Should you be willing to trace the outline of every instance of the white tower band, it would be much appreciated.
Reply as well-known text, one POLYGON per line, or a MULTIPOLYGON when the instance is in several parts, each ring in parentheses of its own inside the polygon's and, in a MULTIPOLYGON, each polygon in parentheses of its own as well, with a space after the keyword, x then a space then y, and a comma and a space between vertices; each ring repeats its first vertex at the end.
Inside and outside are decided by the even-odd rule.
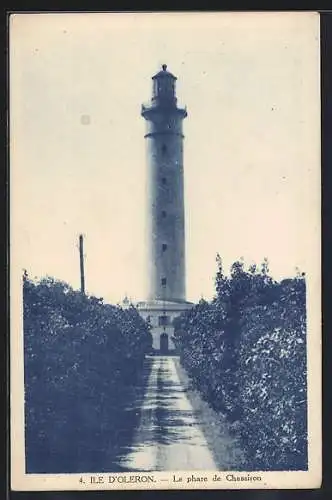
POLYGON ((187 114, 186 109, 178 108, 175 87, 177 78, 167 70, 167 66, 163 65, 162 70, 152 77, 153 85, 152 98, 149 104, 142 106, 141 114, 146 121, 146 132, 145 136, 147 156, 147 233, 146 238, 147 244, 148 300, 138 304, 141 315, 151 323, 154 350, 164 354, 175 349, 172 339, 173 329, 172 322, 175 317, 193 305, 186 301, 185 233, 184 193, 183 138, 182 123, 187 114))

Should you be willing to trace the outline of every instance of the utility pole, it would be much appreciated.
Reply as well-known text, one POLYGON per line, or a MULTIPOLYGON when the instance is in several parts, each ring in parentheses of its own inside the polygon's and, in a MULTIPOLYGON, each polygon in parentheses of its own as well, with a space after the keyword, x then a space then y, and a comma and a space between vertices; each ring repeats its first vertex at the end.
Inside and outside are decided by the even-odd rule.
POLYGON ((83 241, 83 236, 81 233, 79 236, 79 245, 80 265, 80 273, 81 289, 81 293, 85 295, 85 285, 84 266, 84 260, 83 241))

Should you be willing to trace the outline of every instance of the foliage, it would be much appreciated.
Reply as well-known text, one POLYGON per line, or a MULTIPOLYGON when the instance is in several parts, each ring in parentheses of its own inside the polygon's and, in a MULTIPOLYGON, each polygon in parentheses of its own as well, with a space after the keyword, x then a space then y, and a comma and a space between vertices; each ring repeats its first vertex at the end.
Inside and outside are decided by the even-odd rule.
POLYGON ((298 470, 307 468, 307 413, 306 390, 306 297, 305 276, 300 274, 295 277, 278 282, 270 278, 267 259, 259 268, 254 265, 245 270, 244 263, 240 261, 232 265, 229 277, 223 273, 221 258, 217 255, 216 295, 210 303, 202 300, 190 311, 182 315, 175 323, 175 338, 182 362, 196 387, 215 410, 225 414, 236 432, 240 434, 247 457, 246 470, 298 470))
POLYGON ((116 434, 117 423, 125 418, 125 407, 131 397, 135 382, 141 377, 144 355, 151 349, 152 339, 146 325, 134 307, 124 310, 117 306, 104 304, 102 299, 86 296, 74 290, 65 283, 48 277, 34 282, 24 273, 24 334, 27 466, 29 472, 74 472, 85 466, 90 470, 100 467, 106 455, 114 454, 121 440, 116 434))

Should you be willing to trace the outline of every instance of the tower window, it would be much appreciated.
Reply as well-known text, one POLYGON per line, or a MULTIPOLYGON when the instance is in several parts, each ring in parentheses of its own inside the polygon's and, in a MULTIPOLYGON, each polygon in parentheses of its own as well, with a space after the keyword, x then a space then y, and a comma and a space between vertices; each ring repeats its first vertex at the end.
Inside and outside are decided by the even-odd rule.
POLYGON ((158 319, 159 326, 165 326, 169 324, 169 317, 166 315, 161 315, 163 316, 159 316, 158 319))
POLYGON ((163 176, 161 180, 163 185, 166 185, 167 183, 167 179, 164 177, 163 176))
POLYGON ((166 211, 163 210, 162 213, 162 217, 165 218, 166 218, 167 214, 166 211))
POLYGON ((165 155, 167 151, 167 146, 164 144, 163 143, 161 150, 162 150, 162 154, 165 155))
POLYGON ((161 285, 165 287, 167 282, 166 278, 164 277, 162 278, 161 279, 161 285))
POLYGON ((167 249, 167 244, 163 243, 165 244, 162 244, 162 250, 164 253, 167 249))

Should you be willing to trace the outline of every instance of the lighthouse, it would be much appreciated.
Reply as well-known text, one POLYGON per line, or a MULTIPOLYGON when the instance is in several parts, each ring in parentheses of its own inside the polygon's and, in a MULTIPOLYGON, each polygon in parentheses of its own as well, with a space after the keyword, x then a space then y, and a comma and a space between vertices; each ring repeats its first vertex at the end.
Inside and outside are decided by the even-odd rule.
POLYGON ((152 78, 152 96, 149 103, 142 105, 141 114, 145 121, 145 136, 147 178, 146 193, 146 267, 148 287, 147 300, 138 304, 141 315, 150 322, 153 339, 153 346, 156 352, 166 353, 175 349, 172 339, 174 318, 193 305, 186 300, 185 226, 183 142, 184 144, 183 121, 187 116, 186 108, 178 107, 176 93, 176 78, 164 65, 152 78))
POLYGON ((177 102, 175 90, 176 77, 167 70, 167 66, 163 65, 162 70, 152 77, 153 85, 151 102, 147 105, 143 105, 141 113, 146 123, 146 132, 145 136, 147 165, 147 245, 148 281, 149 287, 148 296, 149 300, 185 301, 185 237, 184 204, 183 137, 182 123, 187 114, 185 109, 177 107, 177 102))

